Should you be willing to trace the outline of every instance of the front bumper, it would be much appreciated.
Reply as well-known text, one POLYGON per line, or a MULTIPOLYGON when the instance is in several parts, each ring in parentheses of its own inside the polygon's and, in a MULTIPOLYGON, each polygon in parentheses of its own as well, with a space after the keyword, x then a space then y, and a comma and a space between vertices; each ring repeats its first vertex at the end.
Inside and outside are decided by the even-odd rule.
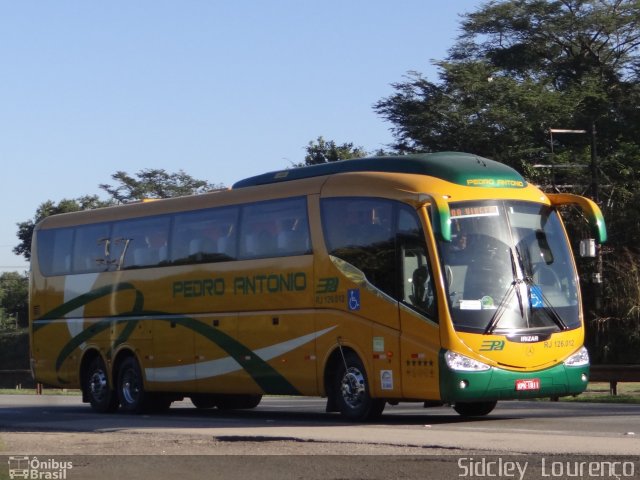
POLYGON ((586 389, 589 377, 589 365, 577 367, 569 367, 561 364, 543 370, 523 372, 509 370, 493 367, 485 371, 453 371, 447 365, 444 359, 444 350, 440 354, 440 389, 442 401, 446 403, 486 401, 533 398, 556 397, 580 394, 586 389), (539 388, 532 390, 517 390, 516 385, 517 381, 539 381, 539 388))

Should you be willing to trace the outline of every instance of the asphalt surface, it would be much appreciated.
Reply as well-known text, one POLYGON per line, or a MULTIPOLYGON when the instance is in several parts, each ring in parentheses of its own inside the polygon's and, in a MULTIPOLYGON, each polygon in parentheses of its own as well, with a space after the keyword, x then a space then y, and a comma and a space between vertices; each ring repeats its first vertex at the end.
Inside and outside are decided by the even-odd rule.
POLYGON ((96 414, 76 396, 56 396, 0 395, 0 479, 8 478, 9 457, 48 459, 75 462, 74 468, 64 472, 67 478, 318 478, 326 479, 389 478, 574 478, 581 461, 596 474, 601 462, 619 462, 613 475, 591 475, 584 478, 640 478, 640 406, 632 405, 561 402, 502 402, 487 418, 463 419, 448 407, 423 409, 421 404, 404 404, 387 407, 381 419, 374 423, 358 424, 345 422, 338 415, 324 413, 324 400, 315 398, 266 397, 256 409, 248 411, 197 410, 187 401, 175 403, 167 413, 152 415, 96 414))

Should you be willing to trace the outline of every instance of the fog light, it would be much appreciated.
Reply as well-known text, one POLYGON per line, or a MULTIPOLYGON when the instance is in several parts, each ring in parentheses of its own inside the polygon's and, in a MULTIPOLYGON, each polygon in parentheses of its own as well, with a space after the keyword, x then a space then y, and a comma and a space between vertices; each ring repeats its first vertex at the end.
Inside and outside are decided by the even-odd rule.
POLYGON ((581 380, 584 382, 587 382, 588 380, 588 379, 587 375, 583 373, 581 376, 581 380))
POLYGON ((459 384, 459 388, 462 389, 466 389, 468 387, 469 383, 467 380, 461 380, 459 384))

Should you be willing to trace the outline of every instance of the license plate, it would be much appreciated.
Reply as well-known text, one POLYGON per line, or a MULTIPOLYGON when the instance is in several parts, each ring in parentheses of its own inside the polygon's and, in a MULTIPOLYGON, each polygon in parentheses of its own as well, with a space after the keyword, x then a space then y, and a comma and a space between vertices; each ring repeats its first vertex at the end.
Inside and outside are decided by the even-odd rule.
POLYGON ((540 390, 540 379, 535 379, 520 379, 515 381, 515 387, 516 391, 521 391, 540 390))

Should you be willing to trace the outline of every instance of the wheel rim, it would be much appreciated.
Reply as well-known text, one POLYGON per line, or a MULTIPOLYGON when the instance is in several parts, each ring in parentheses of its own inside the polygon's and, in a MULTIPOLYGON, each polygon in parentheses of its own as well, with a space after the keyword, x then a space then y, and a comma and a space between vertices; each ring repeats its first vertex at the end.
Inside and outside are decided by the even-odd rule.
POLYGON ((129 368, 123 373, 122 380, 122 385, 121 389, 123 397, 127 404, 132 405, 136 404, 139 398, 140 394, 140 386, 138 377, 134 371, 129 368))
POLYGON ((347 405, 351 408, 357 408, 362 405, 364 397, 366 393, 365 377, 361 371, 354 367, 349 367, 343 377, 340 388, 342 397, 346 405, 347 405))
POLYGON ((89 383, 89 387, 92 397, 98 402, 104 401, 108 393, 108 385, 107 378, 105 373, 102 369, 98 369, 93 372, 90 378, 89 383))

